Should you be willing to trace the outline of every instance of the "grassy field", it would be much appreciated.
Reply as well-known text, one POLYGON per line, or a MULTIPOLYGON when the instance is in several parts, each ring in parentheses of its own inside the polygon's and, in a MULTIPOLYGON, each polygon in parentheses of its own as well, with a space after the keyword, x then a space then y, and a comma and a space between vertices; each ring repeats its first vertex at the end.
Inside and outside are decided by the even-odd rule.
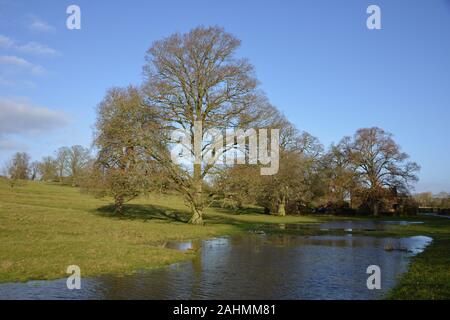
POLYGON ((85 194, 74 188, 37 182, 27 182, 11 189, 5 180, 0 179, 0 282, 24 281, 32 279, 50 279, 64 277, 67 266, 74 264, 80 266, 83 276, 110 273, 128 273, 136 270, 161 266, 192 257, 194 252, 180 252, 163 247, 166 241, 177 240, 198 239, 237 232, 243 228, 248 228, 251 223, 274 222, 313 222, 313 218, 295 217, 280 218, 252 213, 240 215, 217 209, 208 209, 205 227, 184 224, 188 217, 188 212, 180 198, 175 196, 155 196, 134 201, 126 206, 126 216, 118 218, 112 214, 109 199, 101 200, 85 194))
MULTIPOLYGON (((38 182, 27 182, 11 189, 5 180, 0 179, 0 282, 26 281, 33 279, 50 279, 64 277, 67 266, 74 264, 80 266, 84 276, 109 273, 120 274, 161 266, 193 257, 196 252, 181 252, 163 247, 167 241, 199 239, 255 229, 263 229, 267 232, 286 232, 300 234, 319 233, 316 229, 290 230, 263 226, 268 223, 314 223, 327 220, 342 219, 367 219, 367 217, 310 217, 294 216, 280 217, 263 215, 256 209, 249 209, 239 214, 218 208, 208 208, 205 219, 206 227, 186 225, 190 213, 178 196, 153 196, 136 200, 126 205, 126 213, 122 218, 114 215, 108 199, 97 199, 74 188, 38 182)), ((424 252, 413 258, 409 271, 402 276, 397 286, 390 292, 388 299, 450 299, 450 219, 422 217, 389 217, 389 220, 399 219, 426 222, 406 226, 392 225, 386 232, 370 231, 366 235, 401 237, 420 235, 430 236, 435 240, 424 252)))

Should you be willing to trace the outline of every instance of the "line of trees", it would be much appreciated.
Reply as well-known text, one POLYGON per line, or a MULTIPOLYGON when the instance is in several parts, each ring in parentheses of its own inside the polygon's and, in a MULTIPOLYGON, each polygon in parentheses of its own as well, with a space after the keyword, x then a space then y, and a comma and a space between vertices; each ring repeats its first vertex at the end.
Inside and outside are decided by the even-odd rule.
POLYGON ((326 212, 335 213, 352 213, 357 211, 377 215, 381 212, 409 212, 414 211, 415 206, 409 194, 412 183, 418 180, 416 174, 419 169, 417 164, 408 160, 408 156, 402 152, 390 135, 379 128, 367 128, 358 130, 353 137, 346 137, 337 145, 333 145, 325 152, 317 139, 306 133, 296 134, 294 130, 288 131, 295 134, 288 140, 293 144, 282 145, 279 174, 272 176, 259 176, 257 170, 250 166, 228 168, 220 175, 215 184, 227 203, 234 202, 237 209, 244 203, 255 203, 264 207, 266 212, 281 215, 288 213, 326 212))
POLYGON ((414 196, 415 201, 417 202, 420 207, 429 208, 431 208, 450 209, 450 193, 446 192, 441 192, 437 194, 434 194, 430 192, 423 192, 415 195, 414 196))
POLYGON ((55 156, 45 156, 39 161, 35 161, 31 162, 31 156, 25 152, 18 152, 13 155, 10 161, 6 163, 4 170, 5 174, 11 181, 14 185, 14 181, 25 180, 34 180, 59 182, 63 184, 75 186, 80 186, 89 174, 90 175, 94 160, 89 149, 79 145, 75 145, 71 147, 61 147, 55 152, 55 156))
MULTIPOLYGON (((191 224, 203 224, 203 211, 207 205, 222 205, 238 209, 247 204, 260 205, 269 214, 285 215, 312 212, 353 212, 357 210, 376 215, 384 211, 411 212, 415 206, 410 196, 411 184, 417 181, 418 165, 410 160, 390 134, 379 128, 364 128, 325 150, 317 138, 306 132, 300 131, 275 108, 259 88, 253 66, 245 59, 237 58, 235 54, 241 42, 232 35, 217 27, 199 27, 185 34, 176 34, 154 43, 147 52, 144 70, 145 80, 139 87, 115 88, 109 90, 97 108, 94 145, 96 150, 94 159, 90 158, 88 150, 78 146, 58 149, 55 157, 46 157, 38 163, 29 164, 30 158, 25 154, 17 154, 10 165, 9 175, 20 179, 32 177, 44 180, 68 181, 100 196, 113 196, 117 214, 122 214, 126 202, 146 192, 168 190, 180 192, 191 209, 191 224), (206 135, 209 129, 223 130, 279 129, 279 169, 277 174, 265 176, 260 174, 261 164, 243 165, 223 164, 217 160, 237 147, 237 140, 221 149, 216 148, 206 135), (187 147, 189 156, 213 154, 213 161, 174 163, 171 156, 175 146, 171 132, 179 128, 192 135, 200 133, 202 143, 199 150, 194 141, 187 147), (196 132, 198 123, 202 125, 202 131, 196 132)), ((259 136, 258 152, 268 152, 260 147, 269 145, 272 138, 269 133, 265 145, 259 136)), ((248 157, 249 149, 245 148, 242 156, 248 157)))
MULTIPOLYGON (((109 90, 98 108, 95 145, 99 150, 95 167, 96 178, 90 189, 99 190, 105 189, 114 197, 117 211, 121 214, 124 202, 157 185, 169 186, 183 195, 192 212, 191 224, 201 224, 205 203, 220 203, 240 207, 244 204, 257 204, 265 208, 266 212, 281 215, 304 212, 319 208, 336 211, 357 208, 377 215, 379 212, 408 206, 410 184, 417 180, 418 165, 408 160, 408 155, 402 152, 390 134, 379 128, 359 129, 353 137, 346 137, 326 153, 318 139, 305 132, 298 131, 268 100, 258 87, 253 67, 247 60, 236 58, 235 53, 240 44, 238 39, 218 27, 199 27, 185 34, 176 34, 154 43, 147 52, 144 68, 145 80, 140 87, 116 88, 109 90), (230 149, 215 150, 204 134, 210 129, 280 129, 280 155, 279 172, 272 176, 261 176, 258 165, 228 165, 198 162, 177 164, 172 161, 170 153, 174 146, 170 136, 171 130, 182 129, 194 135, 195 123, 202 123, 201 155, 211 152, 226 154, 230 149)), ((195 143, 191 143, 187 153, 195 157, 195 143)), ((215 160, 221 155, 215 154, 215 160)))

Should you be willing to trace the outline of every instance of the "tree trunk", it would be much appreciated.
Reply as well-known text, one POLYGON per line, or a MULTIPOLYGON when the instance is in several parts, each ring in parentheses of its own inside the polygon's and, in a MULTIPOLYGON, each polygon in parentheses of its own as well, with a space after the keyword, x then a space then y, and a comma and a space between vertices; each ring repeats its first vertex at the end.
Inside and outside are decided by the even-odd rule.
POLYGON ((373 207, 373 214, 374 216, 378 216, 379 215, 379 211, 378 204, 377 202, 374 202, 373 207))
POLYGON ((203 208, 202 187, 201 164, 194 164, 194 178, 193 187, 194 189, 193 202, 191 206, 192 210, 192 216, 188 223, 198 225, 203 225, 203 208))
POLYGON ((123 213, 123 206, 124 200, 122 196, 116 196, 115 199, 115 213, 119 215, 122 215, 123 213))
POLYGON ((280 203, 278 207, 278 215, 281 216, 285 216, 286 214, 285 209, 286 199, 285 195, 283 195, 280 203))
POLYGON ((198 208, 193 207, 192 210, 193 211, 191 219, 189 220, 189 224, 199 225, 203 225, 203 218, 202 220, 203 211, 198 209, 198 208))

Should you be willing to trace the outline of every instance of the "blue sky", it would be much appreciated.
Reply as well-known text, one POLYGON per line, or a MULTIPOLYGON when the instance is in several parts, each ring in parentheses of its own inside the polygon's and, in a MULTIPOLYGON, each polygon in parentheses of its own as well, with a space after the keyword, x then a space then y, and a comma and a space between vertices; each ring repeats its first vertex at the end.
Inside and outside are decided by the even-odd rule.
POLYGON ((95 108, 109 87, 141 83, 145 51, 152 42, 176 32, 185 32, 199 25, 220 25, 243 41, 238 56, 246 57, 254 64, 261 86, 271 101, 299 128, 317 136, 326 147, 362 127, 379 126, 394 134, 396 140, 410 156, 422 166, 417 191, 450 191, 450 21, 450 0, 383 0, 236 1, 110 1, 44 0, 36 1, 0 0, 0 166, 16 151, 28 151, 35 160, 52 153, 60 146, 78 144, 89 146, 92 139, 92 128, 95 122, 95 108), (67 30, 66 25, 66 7, 76 3, 81 9, 81 30, 67 30), (371 3, 381 7, 382 30, 366 29, 367 8, 371 3))

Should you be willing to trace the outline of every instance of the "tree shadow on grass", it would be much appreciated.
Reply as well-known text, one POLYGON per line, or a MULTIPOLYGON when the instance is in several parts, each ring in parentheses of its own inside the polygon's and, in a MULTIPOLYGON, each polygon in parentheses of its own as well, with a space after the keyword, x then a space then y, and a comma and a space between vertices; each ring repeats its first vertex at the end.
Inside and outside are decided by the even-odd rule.
POLYGON ((247 207, 241 208, 237 210, 233 210, 228 208, 216 207, 212 208, 217 214, 205 212, 205 222, 211 224, 223 224, 232 225, 240 228, 246 230, 252 230, 260 228, 261 226, 268 225, 267 223, 255 221, 247 221, 238 219, 239 216, 252 215, 269 216, 265 214, 263 208, 251 207, 247 207))
POLYGON ((217 212, 227 214, 232 216, 236 216, 249 214, 254 215, 265 215, 264 210, 263 208, 257 207, 245 207, 237 209, 232 209, 216 206, 218 207, 211 207, 217 212))
POLYGON ((114 205, 108 205, 100 207, 93 211, 93 213, 103 217, 105 217, 123 220, 140 220, 144 221, 153 220, 160 220, 170 222, 181 222, 186 223, 189 221, 190 215, 188 212, 177 211, 167 207, 161 206, 150 205, 134 204, 125 204, 124 209, 122 214, 117 214, 114 209, 114 205))
MULTIPOLYGON (((113 204, 100 207, 92 211, 92 213, 106 218, 121 220, 138 220, 143 222, 156 220, 163 221, 170 223, 187 223, 191 217, 190 211, 177 210, 167 207, 148 204, 125 204, 123 212, 121 215, 115 213, 114 206, 113 204)), ((211 224, 223 224, 232 225, 244 229, 252 229, 262 224, 260 223, 243 221, 233 218, 237 216, 249 214, 263 214, 263 210, 256 208, 243 208, 236 211, 226 208, 220 208, 216 207, 212 209, 221 215, 217 215, 205 213, 204 219, 206 225, 211 224)))

